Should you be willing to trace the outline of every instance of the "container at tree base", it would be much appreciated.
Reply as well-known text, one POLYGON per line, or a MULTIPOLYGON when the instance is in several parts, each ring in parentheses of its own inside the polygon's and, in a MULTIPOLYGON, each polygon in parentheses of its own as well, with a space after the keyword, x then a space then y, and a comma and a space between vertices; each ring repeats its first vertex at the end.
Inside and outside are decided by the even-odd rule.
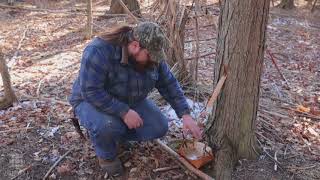
POLYGON ((189 141, 182 144, 177 152, 183 157, 191 164, 198 169, 214 159, 214 157, 211 148, 203 143, 199 142, 191 142, 189 141))

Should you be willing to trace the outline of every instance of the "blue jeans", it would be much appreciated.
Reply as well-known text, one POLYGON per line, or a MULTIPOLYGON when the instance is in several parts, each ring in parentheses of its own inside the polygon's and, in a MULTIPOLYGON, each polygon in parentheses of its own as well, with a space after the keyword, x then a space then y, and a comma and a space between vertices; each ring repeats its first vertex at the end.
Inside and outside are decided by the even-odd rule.
POLYGON ((159 109, 151 100, 145 99, 134 107, 130 107, 134 110, 139 114, 143 121, 143 126, 136 129, 129 129, 126 125, 121 118, 107 114, 98 110, 89 103, 83 101, 75 108, 75 112, 77 116, 80 120, 80 124, 88 130, 91 141, 92 142, 97 156, 103 159, 112 160, 116 157, 117 153, 117 144, 121 141, 145 141, 155 139, 164 136, 168 130, 168 119, 163 115, 159 109))

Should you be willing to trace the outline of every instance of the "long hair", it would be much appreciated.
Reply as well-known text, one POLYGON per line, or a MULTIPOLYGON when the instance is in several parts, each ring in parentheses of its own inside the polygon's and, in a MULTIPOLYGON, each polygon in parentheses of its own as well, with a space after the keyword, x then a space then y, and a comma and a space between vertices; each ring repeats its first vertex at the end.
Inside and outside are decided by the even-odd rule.
POLYGON ((114 28, 107 32, 105 32, 97 36, 108 42, 115 45, 119 45, 121 46, 128 45, 128 43, 134 40, 133 33, 133 27, 127 26, 128 25, 124 25, 119 27, 114 28))

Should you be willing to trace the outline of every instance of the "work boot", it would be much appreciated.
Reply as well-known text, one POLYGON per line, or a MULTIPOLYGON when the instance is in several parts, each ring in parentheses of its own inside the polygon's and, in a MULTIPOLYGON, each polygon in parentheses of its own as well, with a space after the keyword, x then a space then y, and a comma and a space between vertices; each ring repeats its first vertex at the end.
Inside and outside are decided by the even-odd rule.
POLYGON ((121 161, 120 162, 119 158, 115 158, 114 160, 106 160, 99 158, 98 157, 100 167, 107 172, 109 176, 117 176, 122 175, 123 171, 123 169, 121 161))

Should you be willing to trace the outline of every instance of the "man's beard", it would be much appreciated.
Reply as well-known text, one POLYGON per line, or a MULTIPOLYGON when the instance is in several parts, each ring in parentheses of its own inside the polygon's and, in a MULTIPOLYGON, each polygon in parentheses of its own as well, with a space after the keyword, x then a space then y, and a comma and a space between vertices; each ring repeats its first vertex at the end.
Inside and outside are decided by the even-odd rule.
POLYGON ((133 56, 129 56, 129 60, 130 59, 133 61, 134 69, 139 72, 143 72, 147 69, 150 69, 156 66, 158 64, 150 60, 146 60, 148 61, 144 64, 140 64, 142 63, 137 62, 133 56))

